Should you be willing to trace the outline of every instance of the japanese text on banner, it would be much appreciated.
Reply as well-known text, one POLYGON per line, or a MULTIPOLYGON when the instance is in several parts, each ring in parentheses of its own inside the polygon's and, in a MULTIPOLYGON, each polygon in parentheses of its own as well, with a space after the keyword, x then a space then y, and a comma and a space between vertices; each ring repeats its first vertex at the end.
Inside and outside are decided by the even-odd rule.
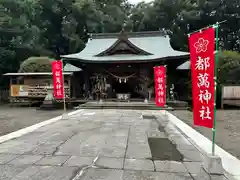
POLYGON ((64 97, 64 90, 62 68, 62 62, 60 61, 55 61, 53 62, 52 63, 52 67, 53 79, 54 93, 54 97, 57 99, 63 99, 64 97))
POLYGON ((214 74, 215 58, 214 54, 215 42, 215 32, 214 28, 208 28, 206 30, 192 34, 189 38, 190 54, 191 63, 192 81, 192 90, 193 104, 194 124, 200 126, 211 128, 213 127, 214 113, 214 97, 215 89, 214 74))
POLYGON ((166 67, 164 66, 156 66, 158 67, 154 67, 154 71, 155 87, 155 102, 157 106, 164 107, 166 104, 166 67))

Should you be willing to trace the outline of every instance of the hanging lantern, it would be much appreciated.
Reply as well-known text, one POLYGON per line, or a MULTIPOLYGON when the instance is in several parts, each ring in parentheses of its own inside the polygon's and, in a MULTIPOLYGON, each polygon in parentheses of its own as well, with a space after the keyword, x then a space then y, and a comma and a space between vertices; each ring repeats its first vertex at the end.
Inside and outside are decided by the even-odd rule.
POLYGON ((124 80, 125 84, 127 81, 126 77, 124 80))
POLYGON ((119 83, 123 82, 122 81, 120 77, 119 79, 119 83))

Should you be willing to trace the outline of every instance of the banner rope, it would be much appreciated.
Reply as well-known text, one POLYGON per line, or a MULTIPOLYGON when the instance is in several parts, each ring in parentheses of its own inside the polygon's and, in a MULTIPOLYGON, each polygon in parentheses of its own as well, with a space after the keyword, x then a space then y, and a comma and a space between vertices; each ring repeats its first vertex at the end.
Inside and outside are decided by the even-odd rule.
POLYGON ((136 73, 134 73, 128 76, 119 76, 115 75, 112 73, 106 70, 105 71, 117 79, 129 79, 129 78, 134 76, 136 73))

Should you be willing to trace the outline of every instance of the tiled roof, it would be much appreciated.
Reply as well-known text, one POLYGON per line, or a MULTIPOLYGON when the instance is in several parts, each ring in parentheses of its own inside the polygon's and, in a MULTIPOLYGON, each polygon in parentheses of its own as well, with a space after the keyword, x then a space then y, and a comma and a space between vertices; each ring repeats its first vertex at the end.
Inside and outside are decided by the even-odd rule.
POLYGON ((75 54, 63 55, 62 58, 78 60, 85 62, 102 62, 125 61, 135 61, 154 60, 186 56, 190 54, 186 52, 176 51, 171 47, 169 37, 162 34, 162 32, 148 32, 150 33, 144 32, 146 33, 133 33, 127 34, 129 41, 136 46, 141 49, 152 54, 153 55, 145 55, 125 54, 121 55, 121 54, 116 55, 102 56, 95 56, 102 52, 110 47, 117 41, 120 34, 98 34, 93 35, 86 45, 86 47, 80 52, 75 54))

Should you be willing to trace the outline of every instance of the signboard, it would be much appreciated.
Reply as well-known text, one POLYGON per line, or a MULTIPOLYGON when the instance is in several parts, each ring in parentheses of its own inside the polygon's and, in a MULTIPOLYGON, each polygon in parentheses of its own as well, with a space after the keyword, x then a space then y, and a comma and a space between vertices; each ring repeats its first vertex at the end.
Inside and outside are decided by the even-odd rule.
POLYGON ((29 86, 27 85, 11 85, 10 89, 11 97, 27 97, 28 95, 29 86))
POLYGON ((154 67, 154 73, 155 89, 155 100, 156 106, 163 107, 166 105, 166 67, 164 66, 158 66, 154 67))
POLYGON ((54 97, 57 99, 64 99, 64 93, 63 78, 63 74, 62 70, 63 64, 62 66, 62 61, 55 61, 53 62, 52 63, 52 67, 53 79, 54 93, 54 97))
POLYGON ((215 63, 215 53, 214 55, 215 47, 215 28, 209 28, 198 32, 194 33, 189 36, 190 58, 191 62, 192 84, 193 109, 194 119, 194 125, 202 126, 210 128, 213 128, 214 116, 214 110, 215 106, 214 103, 215 83, 214 79, 215 63))

